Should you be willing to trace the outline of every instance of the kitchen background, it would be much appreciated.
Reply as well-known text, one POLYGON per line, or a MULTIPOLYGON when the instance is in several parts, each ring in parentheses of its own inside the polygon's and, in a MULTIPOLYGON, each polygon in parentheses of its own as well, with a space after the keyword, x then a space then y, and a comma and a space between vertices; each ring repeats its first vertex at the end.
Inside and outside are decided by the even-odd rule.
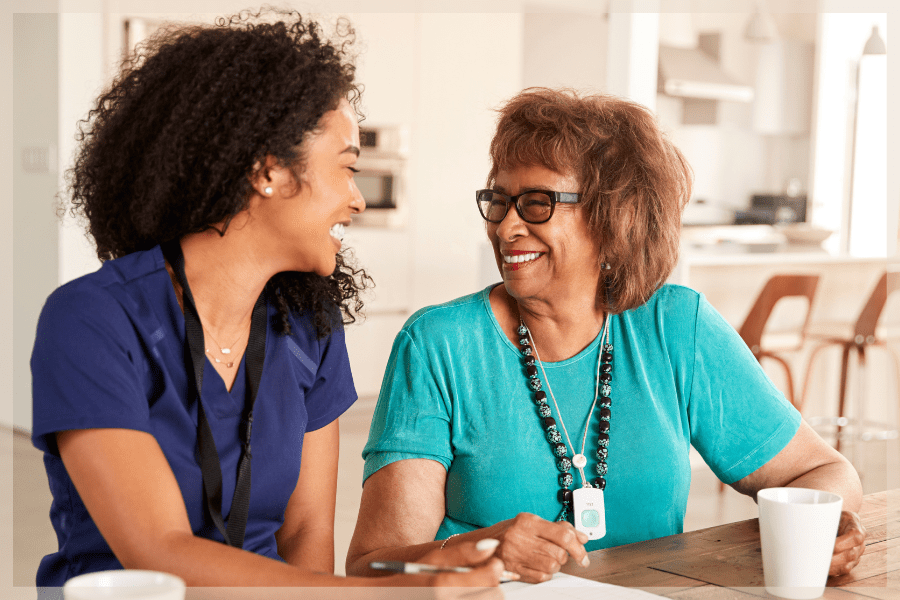
MULTIPOLYGON (((361 399, 347 420, 364 422, 377 394, 394 335, 414 310, 471 292, 500 279, 472 198, 488 171, 487 149, 498 104, 526 86, 561 86, 627 95, 651 108, 695 169, 694 195, 685 213, 684 249, 672 281, 700 289, 736 328, 767 278, 775 272, 815 272, 823 274, 812 320, 853 320, 885 265, 898 263, 900 180, 886 165, 900 163, 900 143, 886 134, 888 124, 897 130, 896 114, 886 115, 887 96, 896 97, 899 69, 882 54, 862 55, 874 32, 889 49, 889 1, 735 0, 725 3, 708 0, 565 0, 553 2, 495 1, 488 13, 481 3, 395 2, 323 2, 290 3, 328 23, 345 14, 357 30, 358 78, 364 85, 363 125, 382 140, 363 152, 369 166, 368 197, 381 195, 397 208, 372 209, 349 230, 345 242, 376 281, 366 322, 347 331, 353 373, 361 399)), ((75 125, 113 73, 122 54, 166 20, 210 22, 213 17, 247 8, 247 0, 156 0, 150 4, 128 0, 36 0, 10 20, 13 69, 11 271, 10 343, 0 356, 0 373, 11 392, 0 397, 0 424, 27 433, 31 423, 29 359, 37 316, 46 297, 55 287, 99 266, 78 222, 56 217, 56 195, 75 148, 75 125)), ((889 358, 872 356, 870 412, 896 424, 898 387, 889 358)), ((814 378, 809 413, 827 414, 835 403, 837 355, 825 355, 814 378)), ((773 315, 774 327, 789 328, 798 318, 794 306, 773 315)), ((804 350, 794 354, 795 377, 802 375, 809 354, 804 350)), ((900 321, 900 302, 892 302, 885 313, 900 321)), ((780 370, 772 369, 773 380, 783 386, 780 370)))

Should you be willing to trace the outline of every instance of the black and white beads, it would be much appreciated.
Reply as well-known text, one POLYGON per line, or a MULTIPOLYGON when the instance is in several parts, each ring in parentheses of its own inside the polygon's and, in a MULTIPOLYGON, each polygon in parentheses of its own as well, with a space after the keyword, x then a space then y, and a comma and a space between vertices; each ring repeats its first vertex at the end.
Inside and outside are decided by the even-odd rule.
MULTIPOLYGON (((556 498, 563 507, 555 521, 565 521, 569 519, 572 503, 572 489, 574 478, 570 472, 572 468, 572 460, 568 455, 568 450, 557 427, 539 376, 535 358, 529 338, 529 332, 526 326, 521 322, 516 332, 519 338, 527 381, 548 442, 556 459, 556 465, 559 472, 558 480, 560 487, 556 498)), ((598 461, 595 467, 598 477, 584 484, 605 490, 606 482, 604 477, 608 471, 607 463, 611 412, 612 344, 604 344, 601 350, 598 385, 599 391, 600 419, 596 457, 598 461)), ((583 467, 584 458, 578 455, 582 462, 578 465, 583 467)))

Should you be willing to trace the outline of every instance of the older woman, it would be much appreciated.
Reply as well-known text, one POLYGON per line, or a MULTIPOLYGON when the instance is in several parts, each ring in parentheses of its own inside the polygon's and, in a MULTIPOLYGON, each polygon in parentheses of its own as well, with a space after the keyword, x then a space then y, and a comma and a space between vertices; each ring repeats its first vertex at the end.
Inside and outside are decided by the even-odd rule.
POLYGON ((855 512, 861 503, 860 481, 850 464, 802 422, 800 416, 769 381, 734 329, 696 291, 664 283, 677 259, 681 212, 690 195, 690 170, 681 153, 662 135, 651 113, 635 103, 609 96, 580 97, 572 93, 532 88, 504 105, 490 150, 492 164, 487 188, 475 194, 502 277, 502 284, 414 314, 396 337, 366 448, 365 480, 360 515, 347 560, 348 573, 364 574, 370 560, 415 559, 427 552, 488 536, 502 541, 497 555, 526 581, 545 580, 570 558, 586 566, 586 551, 681 533, 690 483, 689 447, 693 444, 722 481, 750 497, 766 486, 798 486, 834 491, 845 498, 831 573, 845 572, 857 563, 864 547, 864 533, 855 512))
MULTIPOLYGON (((125 70, 92 110, 70 183, 74 205, 86 218, 103 267, 54 291, 41 313, 33 355, 34 444, 43 451, 53 500, 51 516, 60 547, 41 561, 36 584, 51 589, 80 574, 121 567, 167 571, 199 586, 371 585, 374 581, 334 577, 333 535, 338 456, 338 417, 356 400, 342 327, 362 306, 358 298, 366 276, 346 263, 341 252, 343 230, 366 205, 353 179, 360 147, 353 65, 343 51, 347 40, 327 41, 317 25, 294 14, 280 14, 281 21, 239 17, 160 36, 140 59, 125 70)), ((497 559, 472 573, 391 577, 374 585, 497 585, 501 566, 497 559)), ((424 560, 441 563, 482 563, 491 556, 491 541, 444 559, 438 555, 424 560)))

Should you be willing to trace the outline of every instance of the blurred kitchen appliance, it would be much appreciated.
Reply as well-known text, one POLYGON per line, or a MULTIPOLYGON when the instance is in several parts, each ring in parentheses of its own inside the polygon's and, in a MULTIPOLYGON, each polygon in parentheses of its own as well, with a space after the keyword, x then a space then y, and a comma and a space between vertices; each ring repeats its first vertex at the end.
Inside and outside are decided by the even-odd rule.
POLYGON ((403 227, 406 222, 406 213, 408 138, 408 131, 402 127, 360 127, 360 155, 356 165, 360 172, 355 175, 356 184, 366 201, 367 207, 365 212, 354 217, 354 223, 363 226, 397 228, 403 227))
POLYGON ((717 56, 712 56, 700 48, 683 48, 660 45, 658 65, 658 92, 671 96, 687 98, 749 102, 753 100, 753 88, 738 81, 719 66, 717 56))
POLYGON ((806 215, 807 199, 805 195, 790 196, 786 194, 756 194, 752 196, 750 209, 743 211, 736 211, 735 215, 734 224, 764 224, 769 225, 791 223, 801 223, 806 221, 806 215))

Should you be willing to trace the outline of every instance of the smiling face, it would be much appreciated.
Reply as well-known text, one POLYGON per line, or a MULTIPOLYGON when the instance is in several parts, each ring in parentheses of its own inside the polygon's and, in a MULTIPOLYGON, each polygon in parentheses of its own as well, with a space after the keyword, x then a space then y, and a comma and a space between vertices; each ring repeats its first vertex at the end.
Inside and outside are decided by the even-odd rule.
MULTIPOLYGON (((600 274, 599 243, 590 231, 585 213, 580 205, 557 203, 552 218, 545 223, 531 224, 522 220, 512 205, 501 223, 487 223, 487 232, 507 291, 515 300, 546 299, 584 292, 586 285, 595 293, 600 274)), ((522 190, 533 189, 579 193, 580 187, 576 178, 572 173, 562 174, 540 166, 524 166, 498 172, 492 189, 508 195, 518 195, 522 190)))
POLYGON ((276 253, 284 258, 283 271, 314 272, 322 276, 331 275, 336 265, 335 255, 340 251, 345 226, 351 225, 351 215, 365 211, 365 202, 353 178, 360 145, 356 116, 349 102, 343 99, 337 109, 325 113, 320 121, 318 131, 305 141, 306 162, 298 183, 288 168, 275 166, 268 169, 268 178, 260 187, 271 187, 272 193, 260 199, 255 216, 265 221, 265 232, 276 253))

